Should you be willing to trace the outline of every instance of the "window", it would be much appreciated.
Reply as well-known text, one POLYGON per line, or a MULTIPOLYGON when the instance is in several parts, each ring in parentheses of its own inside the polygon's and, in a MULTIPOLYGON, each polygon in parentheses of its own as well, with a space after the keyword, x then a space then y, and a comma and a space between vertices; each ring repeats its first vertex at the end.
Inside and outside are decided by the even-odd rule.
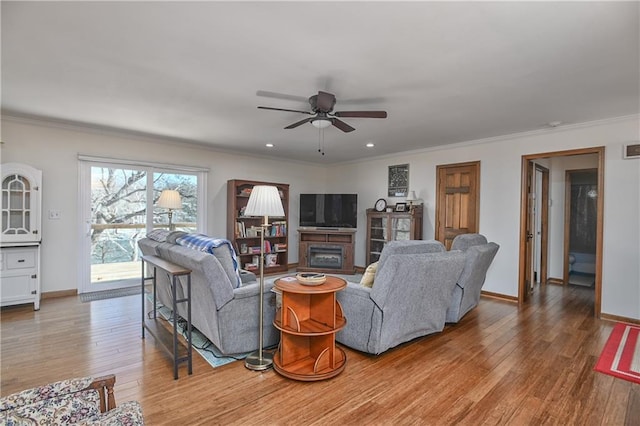
POLYGON ((206 215, 204 202, 206 171, 176 166, 145 163, 141 164, 119 160, 109 160, 80 157, 81 192, 80 196, 83 221, 85 228, 82 237, 83 261, 79 290, 85 292, 139 285, 141 271, 138 241, 153 229, 168 229, 168 211, 154 206, 163 189, 172 189, 180 192, 182 208, 174 211, 172 222, 177 230, 188 232, 204 232, 206 215))

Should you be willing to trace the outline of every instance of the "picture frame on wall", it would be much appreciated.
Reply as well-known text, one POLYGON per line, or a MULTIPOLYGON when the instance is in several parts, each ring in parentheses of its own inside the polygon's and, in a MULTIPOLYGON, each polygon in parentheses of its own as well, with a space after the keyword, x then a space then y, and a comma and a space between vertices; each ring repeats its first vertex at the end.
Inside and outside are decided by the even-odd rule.
POLYGON ((388 197, 406 197, 408 192, 409 182, 409 164, 403 164, 399 165, 389 166, 388 183, 388 197))
POLYGON ((407 204, 403 202, 399 203, 398 202, 395 206, 395 212, 403 212, 407 211, 407 204))

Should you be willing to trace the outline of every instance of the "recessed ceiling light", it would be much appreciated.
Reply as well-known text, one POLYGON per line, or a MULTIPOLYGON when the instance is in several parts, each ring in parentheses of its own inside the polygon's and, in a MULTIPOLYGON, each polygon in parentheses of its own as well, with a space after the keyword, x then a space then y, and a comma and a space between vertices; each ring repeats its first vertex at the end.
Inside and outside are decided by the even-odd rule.
POLYGON ((269 148, 275 147, 274 146, 274 144, 270 143, 267 143, 265 146, 269 148))
POLYGON ((375 146, 374 143, 370 142, 366 144, 366 147, 371 148, 375 146))

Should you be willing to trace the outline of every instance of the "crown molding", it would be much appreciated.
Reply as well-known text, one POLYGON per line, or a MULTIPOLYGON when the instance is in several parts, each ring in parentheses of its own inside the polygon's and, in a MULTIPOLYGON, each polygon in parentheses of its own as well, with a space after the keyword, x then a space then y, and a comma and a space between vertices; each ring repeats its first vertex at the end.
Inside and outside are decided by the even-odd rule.
MULTIPOLYGON (((169 145, 187 145, 215 152, 278 161, 282 161, 281 157, 274 155, 257 154, 250 151, 243 151, 221 148, 197 141, 124 129, 113 127, 33 115, 2 109, 1 112, 2 120, 41 126, 46 126, 75 131, 85 131, 89 133, 130 138, 153 143, 161 143, 169 145)), ((408 151, 403 151, 351 160, 334 162, 329 164, 320 165, 316 162, 297 160, 286 160, 289 162, 307 165, 311 164, 315 166, 336 167, 349 164, 354 164, 406 155, 410 156, 418 154, 476 145, 492 143, 506 140, 546 135, 584 128, 599 126, 632 120, 640 120, 640 113, 578 123, 560 125, 556 127, 547 127, 530 131, 514 133, 485 138, 453 143, 443 143, 408 151)))
POLYGON ((389 158, 405 155, 409 156, 424 153, 459 148, 469 146, 493 143, 508 140, 545 135, 579 129, 599 126, 627 121, 636 120, 640 121, 640 114, 632 114, 628 115, 584 122, 561 125, 554 127, 547 127, 530 131, 514 133, 485 138, 453 143, 445 143, 408 151, 404 151, 372 157, 335 163, 328 166, 339 166, 389 158))
MULTIPOLYGON (((188 139, 159 135, 114 127, 54 118, 34 115, 22 113, 10 110, 1 109, 1 121, 8 121, 25 124, 57 128, 72 131, 80 131, 95 134, 118 137, 124 137, 151 143, 160 143, 173 146, 190 146, 214 152, 246 157, 261 159, 268 159, 276 161, 282 161, 282 158, 276 155, 258 154, 251 151, 242 151, 222 148, 205 143, 188 139)), ((293 163, 318 166, 318 162, 288 159, 288 162, 293 163)))

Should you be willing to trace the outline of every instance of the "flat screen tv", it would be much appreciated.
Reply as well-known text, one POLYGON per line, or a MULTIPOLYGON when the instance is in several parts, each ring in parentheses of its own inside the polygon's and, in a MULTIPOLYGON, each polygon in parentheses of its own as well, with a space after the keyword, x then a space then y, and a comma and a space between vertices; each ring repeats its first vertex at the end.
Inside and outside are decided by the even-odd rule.
POLYGON ((299 227, 305 227, 357 228, 357 194, 300 194, 300 216, 299 227))

